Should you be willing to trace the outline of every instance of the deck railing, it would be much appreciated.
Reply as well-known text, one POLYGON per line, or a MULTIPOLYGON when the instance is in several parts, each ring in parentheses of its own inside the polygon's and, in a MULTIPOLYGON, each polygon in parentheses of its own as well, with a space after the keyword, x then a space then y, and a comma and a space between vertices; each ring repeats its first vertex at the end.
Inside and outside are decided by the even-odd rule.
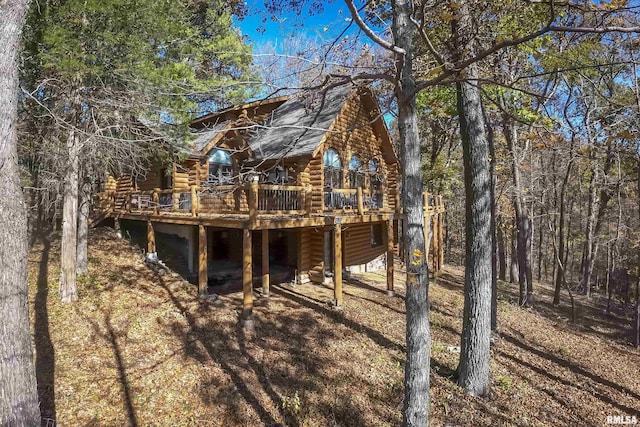
POLYGON ((333 189, 330 191, 324 191, 324 205, 326 209, 358 209, 358 191, 355 189, 333 189))
POLYGON ((142 191, 112 192, 101 193, 95 196, 94 208, 103 211, 111 210, 120 213, 143 213, 161 215, 173 214, 194 216, 212 214, 247 214, 251 215, 264 214, 307 214, 310 210, 307 204, 311 199, 310 192, 301 186, 266 185, 257 183, 243 186, 232 185, 220 186, 192 186, 188 189, 182 190, 178 189, 164 190, 157 189, 142 191))
POLYGON ((361 214, 367 211, 378 210, 383 209, 383 191, 370 192, 359 187, 356 189, 333 189, 324 192, 324 205, 326 210, 356 210, 361 214))
MULTIPOLYGON (((151 190, 142 191, 108 192, 99 193, 93 196, 92 215, 98 218, 111 213, 141 213, 163 215, 195 216, 217 214, 248 214, 254 218, 258 214, 293 214, 309 216, 311 212, 311 187, 272 185, 252 183, 248 185, 200 186, 192 185, 189 189, 151 190)), ((383 203, 384 197, 382 191, 370 192, 359 187, 358 189, 333 189, 323 193, 324 210, 363 214, 381 211, 385 207, 383 203)), ((425 215, 445 212, 442 196, 425 193, 423 195, 425 215)), ((399 195, 396 191, 395 198, 396 212, 401 213, 399 195)))
POLYGON ((261 185, 258 186, 257 209, 260 212, 292 212, 302 210, 304 203, 304 187, 300 186, 261 185))

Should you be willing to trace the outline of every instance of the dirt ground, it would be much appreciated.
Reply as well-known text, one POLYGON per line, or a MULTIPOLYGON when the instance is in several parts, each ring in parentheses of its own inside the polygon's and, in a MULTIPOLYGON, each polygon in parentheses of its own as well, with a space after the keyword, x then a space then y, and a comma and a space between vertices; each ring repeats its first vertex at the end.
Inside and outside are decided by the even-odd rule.
MULTIPOLYGON (((238 325, 241 292, 228 292, 216 302, 199 301, 195 287, 173 272, 160 273, 145 266, 142 253, 116 237, 111 229, 98 229, 91 236, 89 273, 79 281, 79 301, 65 306, 57 299, 57 280, 59 276, 59 241, 36 243, 30 255, 30 305, 34 335, 38 381, 43 413, 60 426, 391 426, 401 424, 405 338, 404 286, 401 272, 396 272, 397 297, 385 296, 386 272, 354 275, 344 283, 344 310, 338 313, 330 308, 332 289, 321 285, 273 285, 270 299, 256 298, 254 331, 248 333, 238 325)), ((552 307, 550 290, 539 284, 536 289, 536 309, 523 309, 515 305, 517 288, 500 282, 499 331, 492 343, 492 392, 484 399, 466 397, 455 384, 455 370, 458 363, 463 304, 463 270, 449 266, 430 285, 432 341, 431 400, 431 426, 604 426, 608 415, 640 415, 640 353, 627 344, 630 318, 615 313, 607 317, 595 301, 579 300, 579 323, 571 324, 567 300, 559 309, 552 307)))

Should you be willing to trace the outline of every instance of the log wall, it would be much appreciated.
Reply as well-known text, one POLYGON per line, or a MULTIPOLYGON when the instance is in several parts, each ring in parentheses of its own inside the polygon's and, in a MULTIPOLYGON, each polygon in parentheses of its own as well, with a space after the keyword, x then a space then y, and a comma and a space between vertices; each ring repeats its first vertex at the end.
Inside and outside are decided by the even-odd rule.
MULTIPOLYGON (((353 154, 357 154, 364 170, 369 171, 369 160, 377 160, 384 178, 383 187, 383 208, 395 208, 395 193, 397 189, 398 175, 397 163, 387 160, 394 155, 384 151, 383 143, 372 123, 375 114, 360 99, 360 95, 352 94, 332 125, 316 155, 309 164, 311 176, 315 171, 317 178, 311 181, 319 195, 314 200, 319 199, 322 203, 323 179, 323 153, 330 148, 337 150, 340 156, 343 170, 342 177, 342 188, 349 188, 348 174, 349 170, 349 162, 353 154)), ((370 180, 368 175, 365 179, 365 193, 370 187, 370 180)))
POLYGON ((372 261, 386 252, 387 246, 387 231, 385 222, 373 223, 351 225, 343 227, 344 243, 344 249, 345 267, 365 264, 372 261), (373 246, 371 241, 372 226, 381 227, 382 241, 379 245, 373 246))

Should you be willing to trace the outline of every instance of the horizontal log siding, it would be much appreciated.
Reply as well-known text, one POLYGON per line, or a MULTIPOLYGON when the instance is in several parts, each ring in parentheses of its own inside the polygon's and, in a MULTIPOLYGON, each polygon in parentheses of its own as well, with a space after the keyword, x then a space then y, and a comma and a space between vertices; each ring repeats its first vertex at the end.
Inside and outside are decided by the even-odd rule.
POLYGON ((104 191, 107 192, 115 192, 117 189, 117 183, 116 179, 112 176, 110 175, 106 175, 105 178, 104 191))
POLYGON ((299 252, 299 256, 300 258, 298 263, 299 267, 299 274, 308 274, 311 267, 311 234, 313 230, 309 228, 300 229, 299 252))
POLYGON ((311 199, 312 197, 311 206, 312 212, 319 212, 323 210, 323 184, 322 151, 310 160, 305 166, 301 174, 302 179, 308 179, 309 184, 312 186, 311 199))
POLYGON ((142 179, 138 180, 137 185, 138 190, 143 191, 148 191, 152 190, 156 188, 161 188, 162 182, 162 172, 160 166, 155 166, 148 171, 144 180, 142 179))
POLYGON ((207 182, 208 166, 208 162, 205 162, 205 164, 200 164, 199 169, 199 175, 198 172, 198 166, 199 162, 195 161, 189 161, 184 165, 188 170, 188 179, 189 185, 199 185, 203 183, 207 182))
POLYGON ((180 190, 186 190, 185 191, 189 189, 189 169, 183 165, 173 165, 173 188, 180 190))
POLYGON ((119 192, 134 191, 135 187, 134 182, 131 176, 126 175, 115 179, 117 180, 116 181, 116 191, 119 192))
POLYGON ((370 224, 362 224, 345 226, 343 229, 344 237, 344 250, 345 254, 344 267, 366 264, 385 253, 387 248, 386 227, 386 223, 372 223, 370 224), (383 241, 381 245, 372 247, 371 242, 371 228, 373 224, 379 224, 383 229, 383 241))
POLYGON ((388 175, 387 176, 387 183, 386 187, 382 187, 385 189, 386 197, 388 201, 388 207, 394 211, 398 209, 398 206, 396 206, 396 195, 399 191, 399 187, 398 182, 399 178, 398 165, 394 163, 390 163, 392 164, 387 164, 388 175))
MULTIPOLYGON (((348 173, 349 161, 353 154, 357 154, 364 170, 369 171, 369 161, 373 159, 377 160, 385 178, 383 185, 383 208, 395 207, 394 192, 397 187, 397 165, 393 163, 387 163, 383 156, 382 140, 377 137, 374 127, 371 123, 373 113, 360 102, 359 96, 352 95, 333 124, 332 131, 328 133, 317 157, 320 161, 320 188, 323 192, 322 185, 323 171, 322 154, 329 148, 335 148, 340 155, 343 169, 342 188, 348 188, 348 173)), ((365 192, 370 188, 368 176, 365 180, 365 192)), ((314 182, 314 187, 318 184, 314 182)))

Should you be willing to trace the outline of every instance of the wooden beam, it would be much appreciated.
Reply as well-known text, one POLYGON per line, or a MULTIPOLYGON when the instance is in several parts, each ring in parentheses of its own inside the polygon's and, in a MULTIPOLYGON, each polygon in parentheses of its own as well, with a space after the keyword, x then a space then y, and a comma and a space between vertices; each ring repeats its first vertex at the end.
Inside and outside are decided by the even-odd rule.
POLYGON ((199 235, 198 244, 199 253, 198 256, 198 289, 200 294, 207 294, 208 284, 208 257, 207 238, 206 227, 201 224, 198 227, 198 237, 199 235))
POLYGON ((394 236, 393 221, 389 220, 387 223, 387 296, 394 296, 394 236))
POLYGON ((269 229, 263 229, 262 232, 262 294, 265 298, 270 296, 270 284, 269 261, 269 229))
POLYGON ((243 326, 250 329, 253 328, 253 297, 252 274, 252 245, 251 230, 248 228, 244 228, 243 233, 243 306, 241 322, 243 326))
POLYGON ((151 220, 147 220, 147 253, 151 254, 156 252, 156 246, 154 229, 153 228, 153 224, 151 220))
POLYGON ((336 224, 334 228, 334 290, 335 308, 341 308, 343 304, 342 281, 342 241, 341 224, 336 224))
POLYGON ((364 215, 364 211, 363 192, 362 187, 357 187, 357 202, 358 214, 360 215, 364 215))

